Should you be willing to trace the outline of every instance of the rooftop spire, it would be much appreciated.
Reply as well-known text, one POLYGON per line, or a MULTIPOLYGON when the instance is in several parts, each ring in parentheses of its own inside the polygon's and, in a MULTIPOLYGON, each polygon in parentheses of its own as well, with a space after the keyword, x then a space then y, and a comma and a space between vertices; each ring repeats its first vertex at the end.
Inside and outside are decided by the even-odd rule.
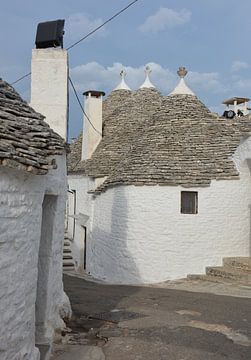
POLYGON ((125 81, 126 71, 122 69, 120 73, 121 79, 120 83, 118 85, 114 90, 131 90, 129 86, 127 85, 125 81))
POLYGON ((194 95, 195 95, 191 89, 186 85, 184 78, 187 74, 188 72, 185 67, 179 67, 177 73, 180 78, 180 80, 178 84, 175 88, 169 95, 183 94, 194 95))
POLYGON ((140 86, 140 89, 145 88, 155 88, 155 87, 151 82, 149 76, 150 75, 152 71, 150 67, 148 66, 146 66, 145 71, 145 79, 144 83, 140 86))

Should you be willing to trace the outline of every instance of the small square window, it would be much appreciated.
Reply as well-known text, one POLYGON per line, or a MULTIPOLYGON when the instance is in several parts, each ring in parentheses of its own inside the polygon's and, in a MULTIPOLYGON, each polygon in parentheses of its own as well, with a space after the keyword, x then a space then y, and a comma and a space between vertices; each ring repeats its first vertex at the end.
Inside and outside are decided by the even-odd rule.
POLYGON ((197 214, 198 212, 198 192, 190 191, 182 191, 181 194, 181 213, 186 214, 197 214))

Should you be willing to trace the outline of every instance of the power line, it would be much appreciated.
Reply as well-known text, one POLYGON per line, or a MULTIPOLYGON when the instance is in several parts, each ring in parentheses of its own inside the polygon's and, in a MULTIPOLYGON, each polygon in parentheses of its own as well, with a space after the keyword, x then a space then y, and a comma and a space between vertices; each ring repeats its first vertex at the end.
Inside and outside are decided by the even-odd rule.
MULTIPOLYGON (((92 35, 114 19, 124 12, 133 5, 139 1, 140 0, 134 0, 125 7, 116 13, 99 26, 93 30, 76 42, 69 46, 66 50, 69 50, 92 35)), ((31 75, 31 72, 29 72, 12 83, 10 84, 13 85, 17 83, 27 77, 31 75)))
POLYGON ((77 100, 79 104, 81 109, 87 120, 94 130, 102 137, 102 133, 101 133, 95 128, 90 119, 86 113, 83 107, 76 90, 74 85, 69 75, 69 81, 71 85, 77 100))
POLYGON ((114 19, 125 11, 130 7, 140 0, 134 0, 125 7, 108 19, 103 23, 95 29, 93 30, 89 33, 73 44, 69 46, 66 50, 69 50, 87 38, 103 27, 108 23, 114 19))
POLYGON ((17 83, 27 77, 31 75, 31 71, 30 73, 28 73, 25 75, 19 78, 15 81, 12 83, 10 84, 13 85, 17 83))

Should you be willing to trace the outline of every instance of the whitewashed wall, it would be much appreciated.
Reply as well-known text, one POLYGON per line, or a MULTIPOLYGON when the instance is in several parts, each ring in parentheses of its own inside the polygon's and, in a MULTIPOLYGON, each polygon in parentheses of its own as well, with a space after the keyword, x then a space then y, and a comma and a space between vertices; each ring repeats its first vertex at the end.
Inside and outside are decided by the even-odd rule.
POLYGON ((91 92, 85 97, 85 102, 84 104, 85 108, 85 112, 91 120, 93 126, 91 126, 85 115, 84 117, 83 129, 82 155, 82 159, 89 159, 92 155, 102 138, 102 110, 103 96, 95 97, 97 96, 91 96, 91 92))
POLYGON ((76 194, 76 203, 75 208, 76 213, 74 214, 74 196, 70 193, 68 193, 69 205, 68 230, 69 237, 72 238, 71 248, 77 272, 81 272, 83 271, 84 241, 84 230, 79 221, 75 220, 75 230, 74 227, 74 221, 72 215, 79 215, 79 213, 84 214, 89 216, 89 220, 86 224, 87 234, 87 267, 86 271, 88 272, 90 255, 89 241, 90 237, 90 229, 92 221, 93 203, 93 199, 92 195, 88 194, 88 190, 93 189, 94 183, 91 179, 85 176, 81 175, 68 175, 68 187, 70 191, 74 190, 76 194))
POLYGON ((39 351, 35 346, 35 307, 37 287, 38 267, 38 255, 41 232, 42 204, 45 194, 58 196, 54 222, 51 250, 47 254, 49 258, 48 283, 46 302, 44 310, 45 314, 45 326, 44 331, 38 330, 36 337, 36 343, 51 345, 54 329, 62 327, 63 323, 60 317, 60 313, 70 311, 67 296, 63 293, 62 274, 62 251, 64 232, 64 215, 66 195, 66 179, 65 156, 57 157, 58 170, 51 170, 47 176, 35 176, 11 169, 0 167, 0 271, 1 275, 0 282, 0 310, 1 316, 0 339, 0 360, 39 360, 39 351))
POLYGON ((251 242, 250 238, 251 208, 251 183, 248 163, 245 159, 251 158, 250 140, 245 142, 238 148, 234 159, 241 174, 240 180, 212 181, 211 187, 186 189, 179 187, 151 186, 120 186, 109 189, 96 197, 93 212, 93 223, 91 229, 91 246, 89 264, 90 273, 95 277, 113 283, 135 284, 140 283, 156 283, 171 279, 178 279, 193 273, 204 273, 206 266, 221 265, 222 257, 233 256, 250 256, 251 242), (198 215, 180 214, 180 193, 185 190, 198 191, 198 215))
POLYGON ((59 48, 48 48, 44 49, 32 49, 31 80, 31 106, 46 117, 45 120, 55 132, 57 132, 62 138, 67 139, 68 125, 68 57, 67 50, 59 48))

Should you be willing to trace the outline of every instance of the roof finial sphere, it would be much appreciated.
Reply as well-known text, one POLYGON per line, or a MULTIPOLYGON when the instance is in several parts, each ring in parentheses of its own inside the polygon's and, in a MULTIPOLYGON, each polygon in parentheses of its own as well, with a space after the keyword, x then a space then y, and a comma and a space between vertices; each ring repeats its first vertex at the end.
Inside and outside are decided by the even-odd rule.
POLYGON ((150 75, 152 71, 149 65, 148 64, 145 68, 145 74, 149 76, 150 75))
POLYGON ((151 82, 149 76, 150 75, 152 71, 149 65, 148 64, 145 68, 145 79, 144 83, 140 86, 140 89, 145 88, 155 88, 155 87, 151 82))
POLYGON ((123 68, 120 73, 121 78, 124 79, 127 74, 125 70, 123 68))
POLYGON ((120 72, 120 74, 121 80, 119 84, 114 90, 131 90, 129 86, 127 85, 125 81, 126 72, 123 68, 120 72))
POLYGON ((188 72, 185 67, 179 67, 177 73, 180 78, 178 85, 175 88, 169 95, 183 94, 186 95, 195 95, 191 89, 186 85, 184 78, 187 74, 188 72))
POLYGON ((185 67, 179 67, 179 71, 178 69, 177 73, 180 78, 184 78, 187 74, 188 72, 185 67))

